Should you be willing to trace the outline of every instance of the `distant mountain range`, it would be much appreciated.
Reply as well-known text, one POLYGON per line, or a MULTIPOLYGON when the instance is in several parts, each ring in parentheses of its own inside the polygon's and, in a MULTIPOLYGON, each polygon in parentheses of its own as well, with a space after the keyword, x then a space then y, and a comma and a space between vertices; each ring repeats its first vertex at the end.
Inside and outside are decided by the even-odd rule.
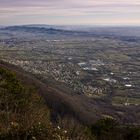
POLYGON ((63 30, 75 31, 79 31, 92 32, 92 33, 96 32, 97 33, 98 31, 98 34, 102 34, 102 33, 106 34, 110 34, 111 36, 111 34, 116 35, 122 35, 127 36, 125 35, 132 36, 140 36, 140 26, 121 26, 123 27, 119 26, 117 27, 113 26, 115 27, 111 26, 93 26, 75 25, 76 26, 72 25, 45 25, 37 24, 35 25, 25 25, 23 26, 30 27, 35 27, 50 28, 58 29, 63 30))
POLYGON ((60 38, 66 37, 70 37, 74 38, 77 37, 90 38, 94 37, 111 38, 117 38, 124 41, 128 41, 132 42, 139 41, 140 39, 140 27, 102 27, 78 26, 64 26, 46 25, 24 25, 20 26, 10 26, 1 28, 1 30, 8 31, 20 32, 38 34, 42 34, 54 36, 57 38, 62 37, 60 38))

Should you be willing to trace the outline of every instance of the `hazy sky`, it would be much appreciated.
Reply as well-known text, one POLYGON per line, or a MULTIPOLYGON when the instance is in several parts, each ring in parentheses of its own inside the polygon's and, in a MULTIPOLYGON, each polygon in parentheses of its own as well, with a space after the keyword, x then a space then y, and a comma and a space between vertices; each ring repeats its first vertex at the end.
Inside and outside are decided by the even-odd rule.
POLYGON ((0 24, 2 25, 25 24, 49 24, 58 25, 56 24, 62 25, 66 24, 70 25, 74 24, 75 25, 125 25, 140 25, 140 0, 0 0, 0 24))

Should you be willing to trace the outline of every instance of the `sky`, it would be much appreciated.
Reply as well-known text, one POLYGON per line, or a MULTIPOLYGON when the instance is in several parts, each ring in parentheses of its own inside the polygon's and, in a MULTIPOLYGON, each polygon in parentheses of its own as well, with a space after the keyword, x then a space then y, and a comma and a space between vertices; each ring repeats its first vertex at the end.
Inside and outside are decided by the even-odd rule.
POLYGON ((13 25, 34 24, 39 24, 60 25, 112 25, 117 25, 121 26, 122 25, 126 25, 139 26, 140 24, 140 0, 0 0, 0 25, 13 25))

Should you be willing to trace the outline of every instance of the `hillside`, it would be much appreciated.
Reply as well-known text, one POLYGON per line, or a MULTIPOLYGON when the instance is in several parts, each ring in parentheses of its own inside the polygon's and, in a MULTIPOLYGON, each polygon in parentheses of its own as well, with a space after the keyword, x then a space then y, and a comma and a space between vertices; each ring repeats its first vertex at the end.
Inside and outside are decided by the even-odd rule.
POLYGON ((80 112, 73 112, 77 110, 71 108, 70 104, 68 104, 66 97, 61 94, 58 90, 51 87, 50 88, 48 83, 46 86, 42 82, 38 80, 31 74, 27 73, 20 68, 16 67, 12 65, 1 61, 0 64, 0 115, 1 113, 0 122, 0 139, 5 140, 39 140, 66 140, 70 139, 75 140, 112 140, 112 136, 116 136, 114 140, 139 140, 140 136, 140 131, 139 126, 125 126, 120 125, 117 121, 109 117, 107 117, 98 121, 92 125, 83 124, 81 119, 79 122, 77 118, 82 119, 82 116, 81 118, 76 115, 80 112), (53 116, 50 116, 50 113, 53 114, 53 116))
POLYGON ((50 119, 49 110, 44 101, 42 97, 38 95, 36 89, 31 85, 23 84, 23 79, 19 79, 22 77, 18 77, 13 71, 7 69, 4 65, 0 65, 0 139, 3 140, 38 140, 51 140, 49 139, 56 140, 61 139, 65 140, 68 139, 64 130, 63 130, 58 126, 59 127, 54 127, 51 122, 50 119))

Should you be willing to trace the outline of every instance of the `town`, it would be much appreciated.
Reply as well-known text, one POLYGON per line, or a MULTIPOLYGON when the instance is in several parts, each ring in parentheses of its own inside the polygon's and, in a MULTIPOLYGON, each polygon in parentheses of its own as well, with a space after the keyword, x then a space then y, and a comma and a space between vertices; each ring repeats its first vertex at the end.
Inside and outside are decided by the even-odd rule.
POLYGON ((111 104, 115 106, 125 106, 134 105, 136 106, 140 104, 140 93, 139 95, 140 87, 139 88, 140 81, 140 69, 139 54, 140 50, 139 46, 139 42, 133 42, 129 43, 118 39, 106 38, 100 38, 92 37, 82 39, 79 37, 75 39, 71 37, 67 39, 51 39, 49 40, 47 36, 42 38, 32 35, 32 38, 28 39, 28 37, 17 36, 17 34, 14 34, 12 39, 10 34, 8 39, 7 37, 1 35, 0 40, 0 56, 1 60, 8 62, 15 65, 19 66, 28 72, 38 75, 46 79, 52 79, 61 83, 65 84, 73 90, 73 94, 82 94, 90 98, 97 99, 110 99, 111 104))

